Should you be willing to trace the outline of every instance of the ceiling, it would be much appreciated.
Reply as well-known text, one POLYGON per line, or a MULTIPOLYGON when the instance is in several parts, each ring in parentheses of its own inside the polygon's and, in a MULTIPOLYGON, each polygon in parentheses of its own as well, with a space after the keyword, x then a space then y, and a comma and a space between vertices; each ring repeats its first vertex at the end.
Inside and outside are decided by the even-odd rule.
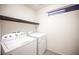
POLYGON ((49 5, 51 4, 27 4, 27 6, 37 11, 38 10, 48 6, 49 5))

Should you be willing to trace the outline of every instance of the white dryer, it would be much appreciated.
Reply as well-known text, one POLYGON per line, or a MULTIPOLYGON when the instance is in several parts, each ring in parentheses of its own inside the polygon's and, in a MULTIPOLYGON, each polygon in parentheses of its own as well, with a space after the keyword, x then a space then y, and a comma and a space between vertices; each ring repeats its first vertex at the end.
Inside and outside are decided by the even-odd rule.
POLYGON ((36 32, 29 32, 28 35, 37 39, 37 54, 39 55, 43 55, 46 50, 47 46, 46 39, 46 35, 44 33, 36 32))

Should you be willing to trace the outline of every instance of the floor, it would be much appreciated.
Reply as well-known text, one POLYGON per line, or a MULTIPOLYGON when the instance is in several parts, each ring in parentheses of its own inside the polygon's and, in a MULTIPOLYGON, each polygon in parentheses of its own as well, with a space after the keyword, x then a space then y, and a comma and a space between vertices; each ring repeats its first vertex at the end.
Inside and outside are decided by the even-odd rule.
POLYGON ((53 52, 49 50, 45 50, 47 51, 43 54, 46 55, 60 55, 60 54, 53 52))
POLYGON ((44 54, 42 55, 60 55, 60 54, 53 52, 49 50, 46 50, 44 54))

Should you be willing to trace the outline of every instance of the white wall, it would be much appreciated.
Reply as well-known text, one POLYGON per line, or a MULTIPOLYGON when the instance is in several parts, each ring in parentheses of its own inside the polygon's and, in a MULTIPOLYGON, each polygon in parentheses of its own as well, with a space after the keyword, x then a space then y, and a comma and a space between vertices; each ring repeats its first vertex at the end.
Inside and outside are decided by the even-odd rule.
POLYGON ((2 4, 4 5, 0 5, 0 14, 3 15, 17 18, 24 20, 33 21, 33 22, 37 22, 36 18, 35 20, 36 16, 36 12, 32 9, 30 8, 26 5, 22 4, 2 4))
POLYGON ((79 14, 79 10, 74 11, 60 14, 56 15, 48 16, 47 13, 49 10, 53 10, 57 8, 59 8, 67 5, 52 5, 50 6, 49 6, 40 10, 38 13, 38 18, 40 21, 39 20, 40 24, 38 30, 38 31, 46 33, 47 37, 47 48, 52 51, 56 52, 60 54, 78 54, 79 48, 78 50, 79 47, 78 42, 79 44, 78 39, 79 41, 78 34, 78 30, 79 32, 78 28, 79 24, 78 26, 79 20, 79 16, 78 16, 79 14))

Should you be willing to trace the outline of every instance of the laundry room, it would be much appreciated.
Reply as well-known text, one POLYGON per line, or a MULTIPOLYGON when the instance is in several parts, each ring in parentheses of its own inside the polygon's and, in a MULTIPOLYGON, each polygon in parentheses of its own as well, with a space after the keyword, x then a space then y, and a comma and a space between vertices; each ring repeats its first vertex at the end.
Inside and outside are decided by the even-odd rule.
POLYGON ((0 54, 3 55, 79 55, 79 4, 0 4, 0 44, 1 42, 0 47, 0 54))

